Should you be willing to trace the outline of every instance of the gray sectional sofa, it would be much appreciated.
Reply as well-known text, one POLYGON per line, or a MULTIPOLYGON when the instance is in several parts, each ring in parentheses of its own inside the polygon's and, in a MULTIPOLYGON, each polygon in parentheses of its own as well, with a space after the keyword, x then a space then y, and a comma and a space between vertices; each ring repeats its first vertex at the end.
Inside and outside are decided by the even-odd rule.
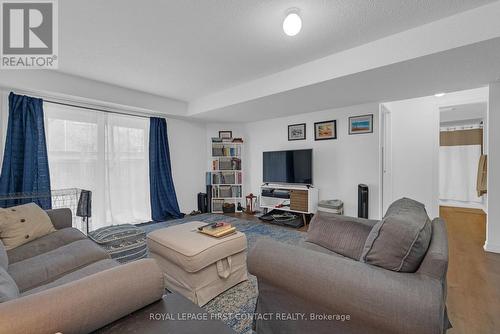
POLYGON ((71 227, 72 216, 69 208, 47 211, 56 231, 6 252, 0 241, 0 265, 3 269, 4 274, 0 279, 0 289, 8 289, 10 277, 10 299, 0 303, 0 333, 88 333, 161 299, 164 293, 163 274, 153 259, 145 259, 122 265, 111 259, 107 253, 78 230, 71 227))
POLYGON ((257 333, 383 333, 442 334, 451 326, 446 315, 446 278, 448 263, 448 246, 445 222, 438 218, 431 221, 420 203, 405 198, 394 203, 381 221, 353 218, 324 213, 316 214, 310 225, 305 247, 287 245, 267 240, 259 240, 249 254, 248 267, 250 272, 258 277, 258 296, 256 329, 257 333), (275 317, 265 318, 265 314, 297 315, 296 320, 288 321, 275 317))

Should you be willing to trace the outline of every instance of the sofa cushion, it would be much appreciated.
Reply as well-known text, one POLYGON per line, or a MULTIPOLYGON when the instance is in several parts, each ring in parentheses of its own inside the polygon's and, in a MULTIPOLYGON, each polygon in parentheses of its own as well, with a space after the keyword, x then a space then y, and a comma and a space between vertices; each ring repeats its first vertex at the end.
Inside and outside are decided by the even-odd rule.
POLYGON ((328 249, 318 245, 314 243, 308 242, 306 241, 301 244, 301 247, 310 250, 324 254, 326 254, 332 256, 343 258, 348 258, 338 253, 332 251, 328 249))
POLYGON ((0 239, 0 268, 7 270, 9 262, 9 259, 7 253, 3 244, 0 239))
POLYGON ((120 265, 117 261, 110 259, 105 259, 90 264, 80 269, 74 271, 55 280, 50 283, 46 284, 24 292, 23 296, 39 292, 62 285, 91 275, 120 265))
POLYGON ((109 258, 109 255, 100 247, 90 240, 79 240, 43 254, 9 265, 9 273, 18 285, 20 291, 23 292, 51 282, 71 272, 97 261, 109 258))
POLYGON ((14 280, 13 279, 7 272, 4 268, 0 267, 0 303, 8 301, 16 298, 19 297, 19 291, 17 286, 14 280))
POLYGON ((51 251, 60 247, 71 243, 75 241, 87 239, 85 235, 76 228, 65 228, 49 234, 30 242, 15 248, 11 250, 7 251, 8 257, 11 264, 51 251))
POLYGON ((384 268, 389 270, 401 272, 415 272, 419 267, 428 249, 432 234, 432 227, 431 222, 426 212, 424 205, 411 199, 404 198, 395 202, 391 205, 383 219, 375 225, 366 241, 361 259, 361 261, 384 268))
POLYGON ((50 218, 53 225, 55 229, 59 230, 64 228, 68 228, 72 227, 72 213, 71 209, 67 208, 57 208, 59 209, 46 210, 46 212, 50 218))
POLYGON ((0 208, 0 238, 5 246, 6 250, 10 250, 55 231, 55 229, 47 213, 34 203, 29 203, 24 205, 8 208, 0 208))
POLYGON ((310 224, 307 235, 307 241, 323 247, 331 251, 356 260, 360 260, 364 245, 372 228, 377 222, 370 220, 344 216, 325 212, 318 211, 315 215, 310 224))

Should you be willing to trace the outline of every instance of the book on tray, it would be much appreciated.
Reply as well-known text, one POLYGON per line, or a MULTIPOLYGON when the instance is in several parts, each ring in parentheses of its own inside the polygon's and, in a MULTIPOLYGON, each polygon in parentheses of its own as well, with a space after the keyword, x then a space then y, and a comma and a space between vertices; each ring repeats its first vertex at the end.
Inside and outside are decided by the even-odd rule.
POLYGON ((218 223, 214 223, 199 227, 198 230, 201 233, 214 237, 218 238, 226 236, 232 234, 236 232, 236 228, 231 225, 232 224, 224 222, 220 222, 218 223))

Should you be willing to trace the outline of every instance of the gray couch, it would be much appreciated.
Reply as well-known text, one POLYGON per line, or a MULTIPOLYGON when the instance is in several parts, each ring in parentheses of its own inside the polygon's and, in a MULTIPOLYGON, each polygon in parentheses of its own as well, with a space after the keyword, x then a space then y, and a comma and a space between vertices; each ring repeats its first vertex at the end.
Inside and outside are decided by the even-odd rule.
POLYGON ((18 287, 19 297, 0 304, 0 333, 88 333, 131 313, 162 298, 164 291, 163 274, 153 259, 145 259, 122 265, 111 259, 107 253, 78 230, 71 227, 72 217, 69 208, 47 211, 57 231, 8 251, 0 249, 0 256, 4 255, 0 264, 7 264, 5 269, 18 287))
MULTIPOLYGON (((425 236, 425 226, 428 232, 428 243, 415 238, 411 247, 417 244, 422 257, 415 270, 401 271, 400 266, 391 270, 382 267, 384 263, 370 264, 357 258, 366 253, 369 236, 385 222, 323 214, 316 214, 312 221, 309 230, 319 242, 307 242, 305 247, 287 245, 268 240, 260 240, 249 254, 248 265, 249 271, 257 276, 259 293, 257 305, 257 314, 273 314, 272 318, 257 317, 256 326, 257 333, 382 333, 442 334, 450 327, 445 310, 448 252, 447 235, 444 222, 440 219, 430 220, 424 217, 423 223, 416 232, 425 236), (330 242, 328 238, 335 239, 335 234, 349 234, 349 238, 330 242), (282 321, 283 315, 297 314, 295 321, 282 321), (325 248, 330 243, 338 252, 325 248), (313 319, 318 314, 323 320, 313 319), (275 315, 281 315, 279 320, 275 315)), ((404 210, 392 208, 405 229, 408 220, 406 215, 415 208, 422 212, 423 207, 414 206, 404 210)), ((402 241, 394 235, 389 235, 389 243, 397 244, 402 241)), ((378 249, 378 255, 383 255, 390 245, 378 249)), ((390 227, 389 222, 384 226, 386 235, 390 227)), ((404 260, 408 260, 410 251, 405 251, 404 260)), ((377 238, 382 234, 377 230, 377 238)))

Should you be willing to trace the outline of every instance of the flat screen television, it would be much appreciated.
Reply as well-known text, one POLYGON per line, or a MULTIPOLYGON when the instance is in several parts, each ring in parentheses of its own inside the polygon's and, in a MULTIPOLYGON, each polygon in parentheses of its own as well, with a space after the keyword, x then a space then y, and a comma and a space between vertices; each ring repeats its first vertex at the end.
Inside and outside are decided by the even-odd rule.
POLYGON ((279 183, 302 184, 313 184, 312 173, 312 149, 304 149, 302 150, 293 150, 264 152, 263 155, 263 183, 279 183))

